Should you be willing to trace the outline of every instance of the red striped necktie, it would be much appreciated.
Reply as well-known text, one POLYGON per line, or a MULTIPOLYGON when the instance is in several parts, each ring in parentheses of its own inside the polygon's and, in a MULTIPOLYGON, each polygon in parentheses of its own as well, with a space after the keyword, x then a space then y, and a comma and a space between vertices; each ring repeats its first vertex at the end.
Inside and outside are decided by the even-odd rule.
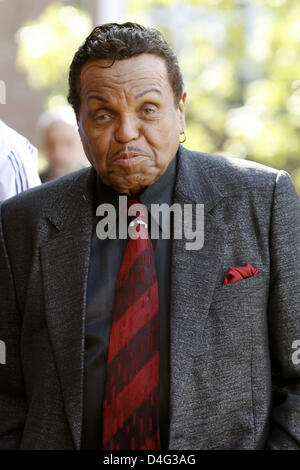
POLYGON ((135 203, 139 204, 138 208, 139 214, 136 230, 140 235, 138 239, 128 238, 126 247, 117 281, 108 352, 103 408, 102 448, 109 450, 151 450, 160 449, 159 416, 159 315, 158 286, 155 265, 153 246, 147 230, 147 209, 136 198, 127 201, 127 208, 135 203))

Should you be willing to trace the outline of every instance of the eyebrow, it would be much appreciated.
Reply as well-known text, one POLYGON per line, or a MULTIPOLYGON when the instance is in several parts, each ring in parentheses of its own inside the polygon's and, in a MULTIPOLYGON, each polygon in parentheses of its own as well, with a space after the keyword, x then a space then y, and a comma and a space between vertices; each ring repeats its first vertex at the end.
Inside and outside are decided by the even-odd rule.
POLYGON ((146 94, 151 92, 154 91, 160 94, 161 96, 162 94, 162 93, 160 89, 156 87, 152 87, 150 88, 149 88, 143 91, 136 95, 135 94, 135 98, 139 98, 145 95, 146 94))
POLYGON ((97 99, 95 100, 101 101, 107 103, 108 103, 108 100, 98 95, 89 95, 88 98, 88 100, 93 99, 97 99))
MULTIPOLYGON (((158 94, 162 95, 162 93, 160 89, 156 87, 151 87, 135 95, 135 98, 139 98, 143 96, 148 93, 153 92, 153 91, 158 93, 158 94)), ((101 96, 99 95, 89 95, 88 97, 88 101, 90 99, 96 99, 105 103, 108 103, 109 101, 101 96)))

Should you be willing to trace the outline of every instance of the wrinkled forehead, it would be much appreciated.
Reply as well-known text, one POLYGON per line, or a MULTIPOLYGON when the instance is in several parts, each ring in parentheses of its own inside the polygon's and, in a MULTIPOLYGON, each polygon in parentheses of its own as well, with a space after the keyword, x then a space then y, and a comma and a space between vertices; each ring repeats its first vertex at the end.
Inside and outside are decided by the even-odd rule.
POLYGON ((82 68, 80 76, 80 91, 81 97, 85 97, 89 92, 93 92, 98 90, 109 89, 125 89, 131 93, 134 94, 146 87, 157 87, 162 92, 171 91, 166 64, 164 59, 155 55, 149 54, 140 54, 140 55, 127 59, 115 61, 112 65, 112 61, 107 59, 97 59, 88 61, 82 68))

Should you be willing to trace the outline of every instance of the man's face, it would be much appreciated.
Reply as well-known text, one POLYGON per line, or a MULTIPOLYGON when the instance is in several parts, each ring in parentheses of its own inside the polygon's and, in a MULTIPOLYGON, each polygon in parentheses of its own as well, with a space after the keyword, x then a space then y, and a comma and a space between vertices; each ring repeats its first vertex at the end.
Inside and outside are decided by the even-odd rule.
POLYGON ((160 57, 150 54, 141 54, 131 58, 115 62, 113 66, 106 68, 101 67, 111 65, 111 60, 101 59, 89 61, 83 66, 80 77, 80 93, 81 105, 78 119, 79 131, 86 155, 105 184, 113 187, 116 191, 130 195, 137 194, 145 187, 151 185, 164 173, 178 148, 180 132, 184 131, 184 111, 186 94, 184 93, 178 107, 174 102, 174 94, 168 79, 165 61, 160 57))
POLYGON ((80 157, 83 151, 76 127, 68 124, 62 121, 55 121, 46 128, 43 135, 43 149, 51 167, 56 170, 71 170, 78 167, 80 157))

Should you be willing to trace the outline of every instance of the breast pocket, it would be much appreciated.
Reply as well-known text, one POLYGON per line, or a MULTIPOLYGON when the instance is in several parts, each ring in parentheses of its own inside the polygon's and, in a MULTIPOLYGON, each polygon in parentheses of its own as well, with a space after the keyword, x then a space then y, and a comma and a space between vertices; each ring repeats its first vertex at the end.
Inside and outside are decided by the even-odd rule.
POLYGON ((220 286, 215 289, 210 307, 210 312, 209 316, 212 324, 218 324, 223 331, 223 338, 231 342, 233 347, 239 348, 242 351, 246 351, 250 347, 251 335, 253 324, 265 315, 267 306, 267 287, 266 277, 262 271, 255 276, 252 276, 233 283, 220 286))
POLYGON ((250 299, 257 293, 263 290, 266 286, 266 277, 263 272, 259 272, 257 275, 253 276, 231 283, 223 285, 216 287, 213 296, 212 300, 212 304, 216 302, 230 301, 235 302, 235 300, 246 296, 246 299, 250 299))

